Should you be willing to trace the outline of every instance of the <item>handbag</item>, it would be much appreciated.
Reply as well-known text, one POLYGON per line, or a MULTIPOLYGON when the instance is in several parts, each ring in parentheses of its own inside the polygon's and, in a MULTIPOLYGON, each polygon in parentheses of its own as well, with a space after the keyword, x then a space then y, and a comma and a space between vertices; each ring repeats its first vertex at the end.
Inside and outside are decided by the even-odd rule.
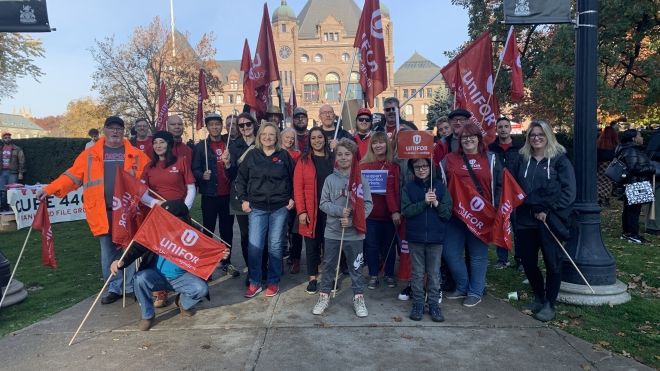
POLYGON ((624 163, 616 156, 610 163, 606 169, 604 174, 614 182, 619 183, 626 177, 626 167, 624 163))
POLYGON ((642 181, 640 182, 631 183, 625 185, 625 195, 627 200, 627 204, 630 205, 649 203, 654 201, 654 191, 649 181, 642 181))

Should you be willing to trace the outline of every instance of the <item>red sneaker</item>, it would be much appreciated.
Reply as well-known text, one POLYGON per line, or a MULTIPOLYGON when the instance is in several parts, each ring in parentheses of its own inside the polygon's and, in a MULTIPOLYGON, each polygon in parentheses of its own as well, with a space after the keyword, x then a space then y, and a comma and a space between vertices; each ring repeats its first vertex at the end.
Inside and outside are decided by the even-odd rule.
POLYGON ((279 290, 279 286, 276 284, 268 284, 266 289, 265 296, 268 297, 272 297, 278 294, 279 290))
POLYGON ((258 285, 250 284, 249 285, 244 295, 247 298, 251 298, 255 296, 262 291, 262 287, 258 285))

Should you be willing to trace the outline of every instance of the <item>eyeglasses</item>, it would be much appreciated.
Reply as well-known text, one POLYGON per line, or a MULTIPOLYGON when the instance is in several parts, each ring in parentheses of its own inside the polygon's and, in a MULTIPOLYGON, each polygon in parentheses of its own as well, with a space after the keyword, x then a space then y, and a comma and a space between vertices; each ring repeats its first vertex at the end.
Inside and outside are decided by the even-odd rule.
POLYGON ((387 112, 391 112, 396 110, 396 107, 387 107, 389 108, 384 108, 384 111, 387 112))
POLYGON ((530 134, 529 137, 531 139, 545 139, 546 137, 546 135, 542 133, 538 133, 540 134, 530 134))
POLYGON ((459 118, 453 118, 448 121, 450 123, 463 123, 468 121, 468 119, 466 118, 461 117, 459 118))
POLYGON ((429 165, 416 165, 418 166, 413 166, 413 169, 416 170, 427 170, 429 169, 429 165))
POLYGON ((478 140, 478 136, 476 135, 473 135, 469 136, 463 136, 461 137, 461 141, 467 142, 468 141, 473 142, 478 140))
POLYGON ((251 126, 252 128, 252 123, 250 122, 246 122, 248 123, 240 123, 239 122, 238 127, 242 129, 246 127, 250 128, 251 126))
POLYGON ((124 128, 122 127, 106 127, 105 129, 112 132, 123 132, 124 130, 124 128))
POLYGON ((357 118, 357 121, 360 122, 372 122, 372 119, 370 118, 366 118, 361 117, 357 118))
POLYGON ((321 110, 320 115, 334 115, 334 112, 332 111, 322 111, 321 110))

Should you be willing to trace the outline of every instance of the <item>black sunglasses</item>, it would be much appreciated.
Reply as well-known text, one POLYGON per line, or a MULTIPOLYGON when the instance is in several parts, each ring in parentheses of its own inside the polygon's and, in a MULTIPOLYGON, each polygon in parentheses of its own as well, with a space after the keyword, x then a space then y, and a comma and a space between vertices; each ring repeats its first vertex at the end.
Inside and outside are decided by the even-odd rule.
POLYGON ((373 120, 370 118, 366 118, 361 117, 357 118, 357 121, 360 122, 370 122, 373 120))
POLYGON ((395 111, 396 109, 395 107, 391 107, 389 108, 384 108, 384 111, 387 112, 395 111))
POLYGON ((243 128, 247 127, 251 127, 253 123, 249 122, 247 123, 238 124, 238 127, 242 129, 243 128))

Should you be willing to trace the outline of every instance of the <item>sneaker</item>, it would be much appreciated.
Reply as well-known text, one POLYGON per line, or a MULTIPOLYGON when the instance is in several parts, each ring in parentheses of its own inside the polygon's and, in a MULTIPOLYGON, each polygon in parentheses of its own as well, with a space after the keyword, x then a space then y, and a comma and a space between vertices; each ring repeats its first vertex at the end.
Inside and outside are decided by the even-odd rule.
POLYGON ((409 318, 414 321, 419 321, 423 318, 424 308, 424 304, 422 303, 413 303, 409 318))
POLYGON ((539 312, 543 307, 543 304, 540 302, 536 300, 526 306, 526 309, 530 310, 533 314, 535 314, 539 312))
POLYGON ((180 312, 180 315, 184 317, 190 317, 194 315, 195 313, 193 309, 192 308, 188 309, 184 309, 181 305, 180 307, 180 294, 177 294, 174 301, 175 305, 179 308, 180 312))
POLYGON ((265 292, 265 296, 268 297, 273 297, 279 293, 279 285, 277 284, 268 284, 265 292))
POLYGON ((441 290, 439 290, 439 295, 438 304, 441 304, 443 299, 443 291, 441 290))
POLYGON ((312 311, 313 315, 322 315, 329 305, 329 296, 328 294, 320 293, 319 298, 317 302, 312 311))
POLYGON ((154 322, 154 317, 153 317, 149 319, 141 319, 138 324, 138 329, 141 331, 148 331, 152 326, 154 322))
POLYGON ((442 322, 445 320, 439 305, 431 304, 429 306, 429 313, 433 322, 442 322))
POLYGON ((379 285, 379 280, 377 276, 371 276, 368 283, 367 288, 372 290, 376 289, 379 285))
POLYGON ((540 311, 534 314, 533 315, 534 318, 540 321, 545 322, 551 321, 555 317, 555 313, 554 309, 549 302, 548 302, 543 305, 543 306, 540 311))
POLYGON ((221 268, 226 274, 231 276, 232 278, 236 278, 240 276, 240 272, 236 267, 231 264, 224 264, 221 268))
POLYGON ((628 234, 622 234, 620 238, 620 239, 625 240, 632 243, 638 244, 642 244, 642 241, 639 236, 635 236, 628 234))
POLYGON ((161 308, 166 306, 167 304, 168 295, 167 291, 157 291, 156 294, 156 298, 154 301, 154 307, 157 308, 161 308))
POLYGON ((262 291, 262 287, 259 285, 252 284, 250 283, 244 295, 244 297, 249 298, 251 298, 255 296, 262 291))
POLYGON ((368 316, 368 313, 363 295, 356 295, 353 300, 353 305, 356 316, 362 318, 368 316))
POLYGON ((122 298, 122 295, 113 292, 109 292, 104 296, 102 297, 101 302, 103 304, 109 304, 113 303, 122 298))
POLYGON ((298 274, 300 271, 300 259, 293 259, 291 264, 290 273, 293 274, 298 274))
POLYGON ((408 285, 400 292, 398 296, 398 300, 405 301, 409 300, 412 296, 412 290, 411 286, 408 285))
POLYGON ((497 262, 494 267, 495 270, 501 270, 506 268, 511 264, 508 262, 497 262))
POLYGON ((470 295, 465 298, 463 302, 463 306, 468 307, 473 307, 480 303, 482 298, 470 295))
POLYGON ((451 300, 460 299, 466 298, 467 295, 456 290, 449 293, 445 296, 446 298, 451 300))
POLYGON ((386 276, 384 280, 388 288, 392 288, 396 287, 396 280, 392 277, 386 276))
POLYGON ((316 279, 312 280, 310 280, 306 288, 306 292, 311 295, 316 294, 318 290, 317 285, 318 287, 318 283, 316 279))

